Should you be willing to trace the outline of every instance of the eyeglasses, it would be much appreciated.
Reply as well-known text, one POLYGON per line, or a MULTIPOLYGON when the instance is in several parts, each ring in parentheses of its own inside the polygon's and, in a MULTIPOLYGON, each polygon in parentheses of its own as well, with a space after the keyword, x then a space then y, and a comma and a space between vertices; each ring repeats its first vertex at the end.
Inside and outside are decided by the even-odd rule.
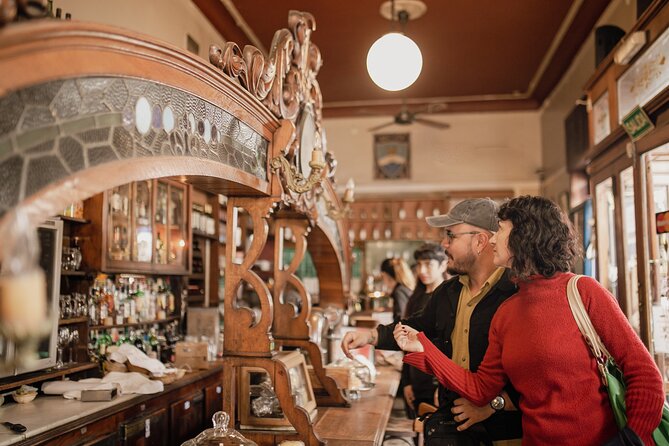
POLYGON ((449 243, 450 243, 456 238, 459 236, 463 235, 472 234, 477 234, 481 233, 477 231, 462 232, 458 233, 454 233, 448 229, 443 232, 443 237, 448 239, 449 243))

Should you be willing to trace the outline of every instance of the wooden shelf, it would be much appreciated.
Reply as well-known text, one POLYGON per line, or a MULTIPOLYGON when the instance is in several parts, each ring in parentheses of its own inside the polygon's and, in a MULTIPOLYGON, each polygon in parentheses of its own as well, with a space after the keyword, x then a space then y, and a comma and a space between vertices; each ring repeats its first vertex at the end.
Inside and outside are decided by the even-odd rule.
POLYGON ((172 316, 165 319, 134 323, 130 324, 126 323, 127 324, 103 325, 98 325, 90 326, 88 330, 97 330, 117 328, 136 327, 140 326, 144 326, 158 324, 168 323, 179 319, 179 316, 172 316))
POLYGON ((77 276, 81 277, 86 276, 87 272, 83 271, 62 270, 61 271, 61 276, 77 276))
POLYGON ((204 232, 197 230, 193 230, 192 232, 193 236, 210 239, 213 240, 218 241, 218 237, 217 237, 214 235, 208 234, 204 232))
POLYGON ((189 279, 198 280, 204 280, 206 279, 206 275, 203 273, 194 273, 196 274, 191 274, 187 276, 189 279))
POLYGON ((10 377, 0 380, 0 391, 4 391, 10 389, 17 388, 23 385, 47 380, 79 372, 98 368, 98 364, 87 362, 85 363, 75 363, 71 365, 66 365, 61 369, 57 369, 53 368, 22 375, 18 376, 10 377))
POLYGON ((58 215, 57 217, 66 222, 74 223, 79 224, 86 224, 90 223, 90 221, 86 219, 79 218, 66 216, 62 215, 58 215))
POLYGON ((88 321, 88 317, 83 316, 85 317, 80 317, 65 319, 60 319, 58 323, 60 325, 69 325, 81 323, 84 323, 88 321))

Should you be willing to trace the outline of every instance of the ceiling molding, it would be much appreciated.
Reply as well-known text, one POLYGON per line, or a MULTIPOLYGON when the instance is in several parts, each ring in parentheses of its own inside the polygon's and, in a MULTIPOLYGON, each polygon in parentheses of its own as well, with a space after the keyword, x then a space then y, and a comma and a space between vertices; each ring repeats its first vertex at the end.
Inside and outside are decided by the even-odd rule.
MULTIPOLYGON (((447 105, 440 113, 509 111, 538 109, 561 80, 611 0, 572 0, 561 8, 552 8, 561 14, 551 23, 545 14, 535 14, 548 28, 543 34, 542 53, 535 52, 531 63, 522 61, 523 53, 517 53, 518 61, 504 65, 504 61, 496 60, 494 67, 506 73, 497 84, 491 81, 490 71, 480 79, 490 88, 476 88, 476 84, 471 82, 475 78, 470 75, 462 88, 439 88, 433 72, 428 84, 418 85, 413 90, 415 96, 404 100, 409 106, 416 107, 434 104, 447 105), (511 74, 520 81, 516 87, 520 91, 512 92, 509 83, 511 74), (458 94, 490 90, 491 94, 458 94), (448 91, 448 96, 429 94, 448 91)), ((356 54, 356 63, 359 51, 342 53, 336 44, 342 37, 329 26, 327 32, 317 40, 328 37, 319 47, 329 47, 329 52, 323 54, 325 65, 319 80, 326 98, 322 108, 326 117, 385 115, 394 115, 403 102, 401 98, 390 95, 381 95, 377 92, 369 94, 359 85, 367 83, 369 79, 345 80, 352 83, 351 88, 343 88, 340 83, 346 78, 346 72, 332 77, 333 71, 328 64, 330 60, 338 67, 346 66, 346 54, 356 54)), ((275 22, 274 16, 286 8, 283 4, 261 5, 256 6, 236 0, 193 0, 223 37, 236 43, 241 47, 249 43, 261 49, 263 41, 268 39, 268 24, 275 22)), ((318 2, 312 9, 323 17, 316 16, 317 20, 342 20, 342 14, 335 8, 318 2)), ((516 29, 500 27, 501 32, 513 33, 518 43, 518 33, 528 37, 536 35, 538 31, 530 32, 523 31, 521 27, 516 29)), ((305 0, 296 0, 295 8, 311 8, 305 0)), ((521 20, 517 14, 510 14, 510 20, 521 20)), ((467 56, 460 57, 477 57, 477 52, 467 56)), ((356 34, 359 43, 363 34, 356 34)), ((365 76, 360 72, 356 71, 356 76, 365 76)), ((505 16, 498 18, 504 23, 505 16)), ((405 92, 412 95, 412 89, 405 92)), ((364 9, 369 16, 369 8, 364 9)), ((460 85, 452 82, 447 85, 460 85)))
POLYGON ((251 42, 254 47, 258 48, 262 52, 264 56, 268 56, 268 51, 264 45, 257 36, 253 30, 248 24, 245 20, 242 15, 235 6, 232 0, 219 0, 221 1, 239 29, 241 29, 251 42))
MULTIPOLYGON (((236 43, 241 49, 247 44, 252 44, 251 40, 237 23, 221 0, 191 0, 200 10, 218 32, 226 41, 230 41, 236 43)), ((220 44, 220 42, 210 42, 207 44, 220 44)))

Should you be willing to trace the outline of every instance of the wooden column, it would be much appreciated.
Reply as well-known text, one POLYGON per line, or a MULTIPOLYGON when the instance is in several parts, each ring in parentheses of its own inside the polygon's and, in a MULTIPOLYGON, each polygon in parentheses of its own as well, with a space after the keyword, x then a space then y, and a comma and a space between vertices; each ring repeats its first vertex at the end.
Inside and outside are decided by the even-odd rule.
POLYGON ((349 403, 344 397, 335 380, 327 374, 322 362, 322 354, 319 346, 309 339, 309 318, 311 311, 311 297, 300 280, 295 274, 307 251, 307 236, 310 231, 309 221, 305 218, 277 217, 275 221, 274 270, 274 320, 272 331, 277 345, 289 347, 297 347, 308 353, 314 371, 321 384, 323 390, 316 393, 316 398, 318 406, 345 406, 349 403), (295 238, 295 253, 289 265, 283 265, 284 243, 284 236, 286 229, 290 229, 295 238), (294 307, 284 302, 283 296, 289 283, 298 292, 302 303, 299 314, 295 314, 294 307))

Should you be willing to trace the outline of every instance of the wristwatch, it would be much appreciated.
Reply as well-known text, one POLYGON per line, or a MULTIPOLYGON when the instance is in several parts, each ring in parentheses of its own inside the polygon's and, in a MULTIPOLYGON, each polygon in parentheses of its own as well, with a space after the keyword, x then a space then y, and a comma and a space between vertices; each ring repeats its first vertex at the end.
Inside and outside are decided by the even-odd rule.
POLYGON ((497 396, 490 402, 490 406, 497 412, 501 411, 504 409, 505 405, 505 399, 501 396, 497 396))

